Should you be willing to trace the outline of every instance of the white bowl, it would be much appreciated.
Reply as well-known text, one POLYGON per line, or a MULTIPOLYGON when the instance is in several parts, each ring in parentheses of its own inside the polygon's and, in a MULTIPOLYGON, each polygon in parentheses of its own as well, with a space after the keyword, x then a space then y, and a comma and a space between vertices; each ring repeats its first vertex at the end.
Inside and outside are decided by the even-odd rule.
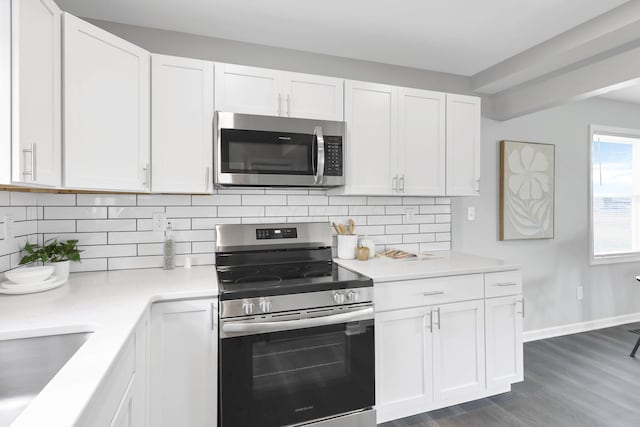
POLYGON ((5 277, 12 282, 19 284, 31 284, 41 282, 47 279, 54 273, 55 269, 53 266, 41 266, 35 267, 21 268, 5 272, 5 277))

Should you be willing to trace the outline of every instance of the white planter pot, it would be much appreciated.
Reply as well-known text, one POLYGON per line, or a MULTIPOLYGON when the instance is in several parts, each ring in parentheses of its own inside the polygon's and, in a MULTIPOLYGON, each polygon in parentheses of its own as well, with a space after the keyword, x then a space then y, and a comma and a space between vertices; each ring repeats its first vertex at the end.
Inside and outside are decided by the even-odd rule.
POLYGON ((64 261, 52 263, 46 263, 45 265, 53 266, 55 269, 54 275, 57 280, 67 280, 70 272, 70 261, 68 260, 64 261))

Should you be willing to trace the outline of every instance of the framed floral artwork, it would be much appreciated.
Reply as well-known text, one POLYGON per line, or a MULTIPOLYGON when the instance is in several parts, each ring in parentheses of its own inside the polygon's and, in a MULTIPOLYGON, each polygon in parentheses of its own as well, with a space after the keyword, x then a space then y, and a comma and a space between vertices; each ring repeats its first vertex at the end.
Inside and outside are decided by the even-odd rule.
POLYGON ((511 141, 502 140, 500 144, 500 214, 499 240, 537 239, 548 239, 554 237, 555 145, 547 144, 511 141))

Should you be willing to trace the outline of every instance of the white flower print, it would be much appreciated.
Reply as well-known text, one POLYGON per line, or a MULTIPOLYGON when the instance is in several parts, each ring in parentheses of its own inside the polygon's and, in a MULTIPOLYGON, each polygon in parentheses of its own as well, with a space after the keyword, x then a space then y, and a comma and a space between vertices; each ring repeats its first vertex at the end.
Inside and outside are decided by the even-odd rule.
POLYGON ((508 186, 511 191, 519 196, 522 201, 542 199, 544 193, 548 193, 550 189, 549 182, 549 177, 547 172, 549 165, 546 157, 540 152, 536 152, 529 146, 524 146, 521 151, 517 150, 512 151, 508 158, 508 165, 511 172, 508 181, 508 186))

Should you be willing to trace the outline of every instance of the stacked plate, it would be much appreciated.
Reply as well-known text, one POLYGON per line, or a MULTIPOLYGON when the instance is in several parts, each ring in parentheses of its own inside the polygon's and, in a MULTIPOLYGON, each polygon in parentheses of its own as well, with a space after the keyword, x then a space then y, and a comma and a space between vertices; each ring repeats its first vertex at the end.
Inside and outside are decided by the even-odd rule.
POLYGON ((51 266, 43 266, 41 267, 35 267, 21 268, 5 272, 5 278, 8 279, 0 283, 0 294, 8 294, 12 295, 27 294, 41 292, 56 288, 65 283, 67 279, 58 279, 53 275, 55 268, 51 266))

